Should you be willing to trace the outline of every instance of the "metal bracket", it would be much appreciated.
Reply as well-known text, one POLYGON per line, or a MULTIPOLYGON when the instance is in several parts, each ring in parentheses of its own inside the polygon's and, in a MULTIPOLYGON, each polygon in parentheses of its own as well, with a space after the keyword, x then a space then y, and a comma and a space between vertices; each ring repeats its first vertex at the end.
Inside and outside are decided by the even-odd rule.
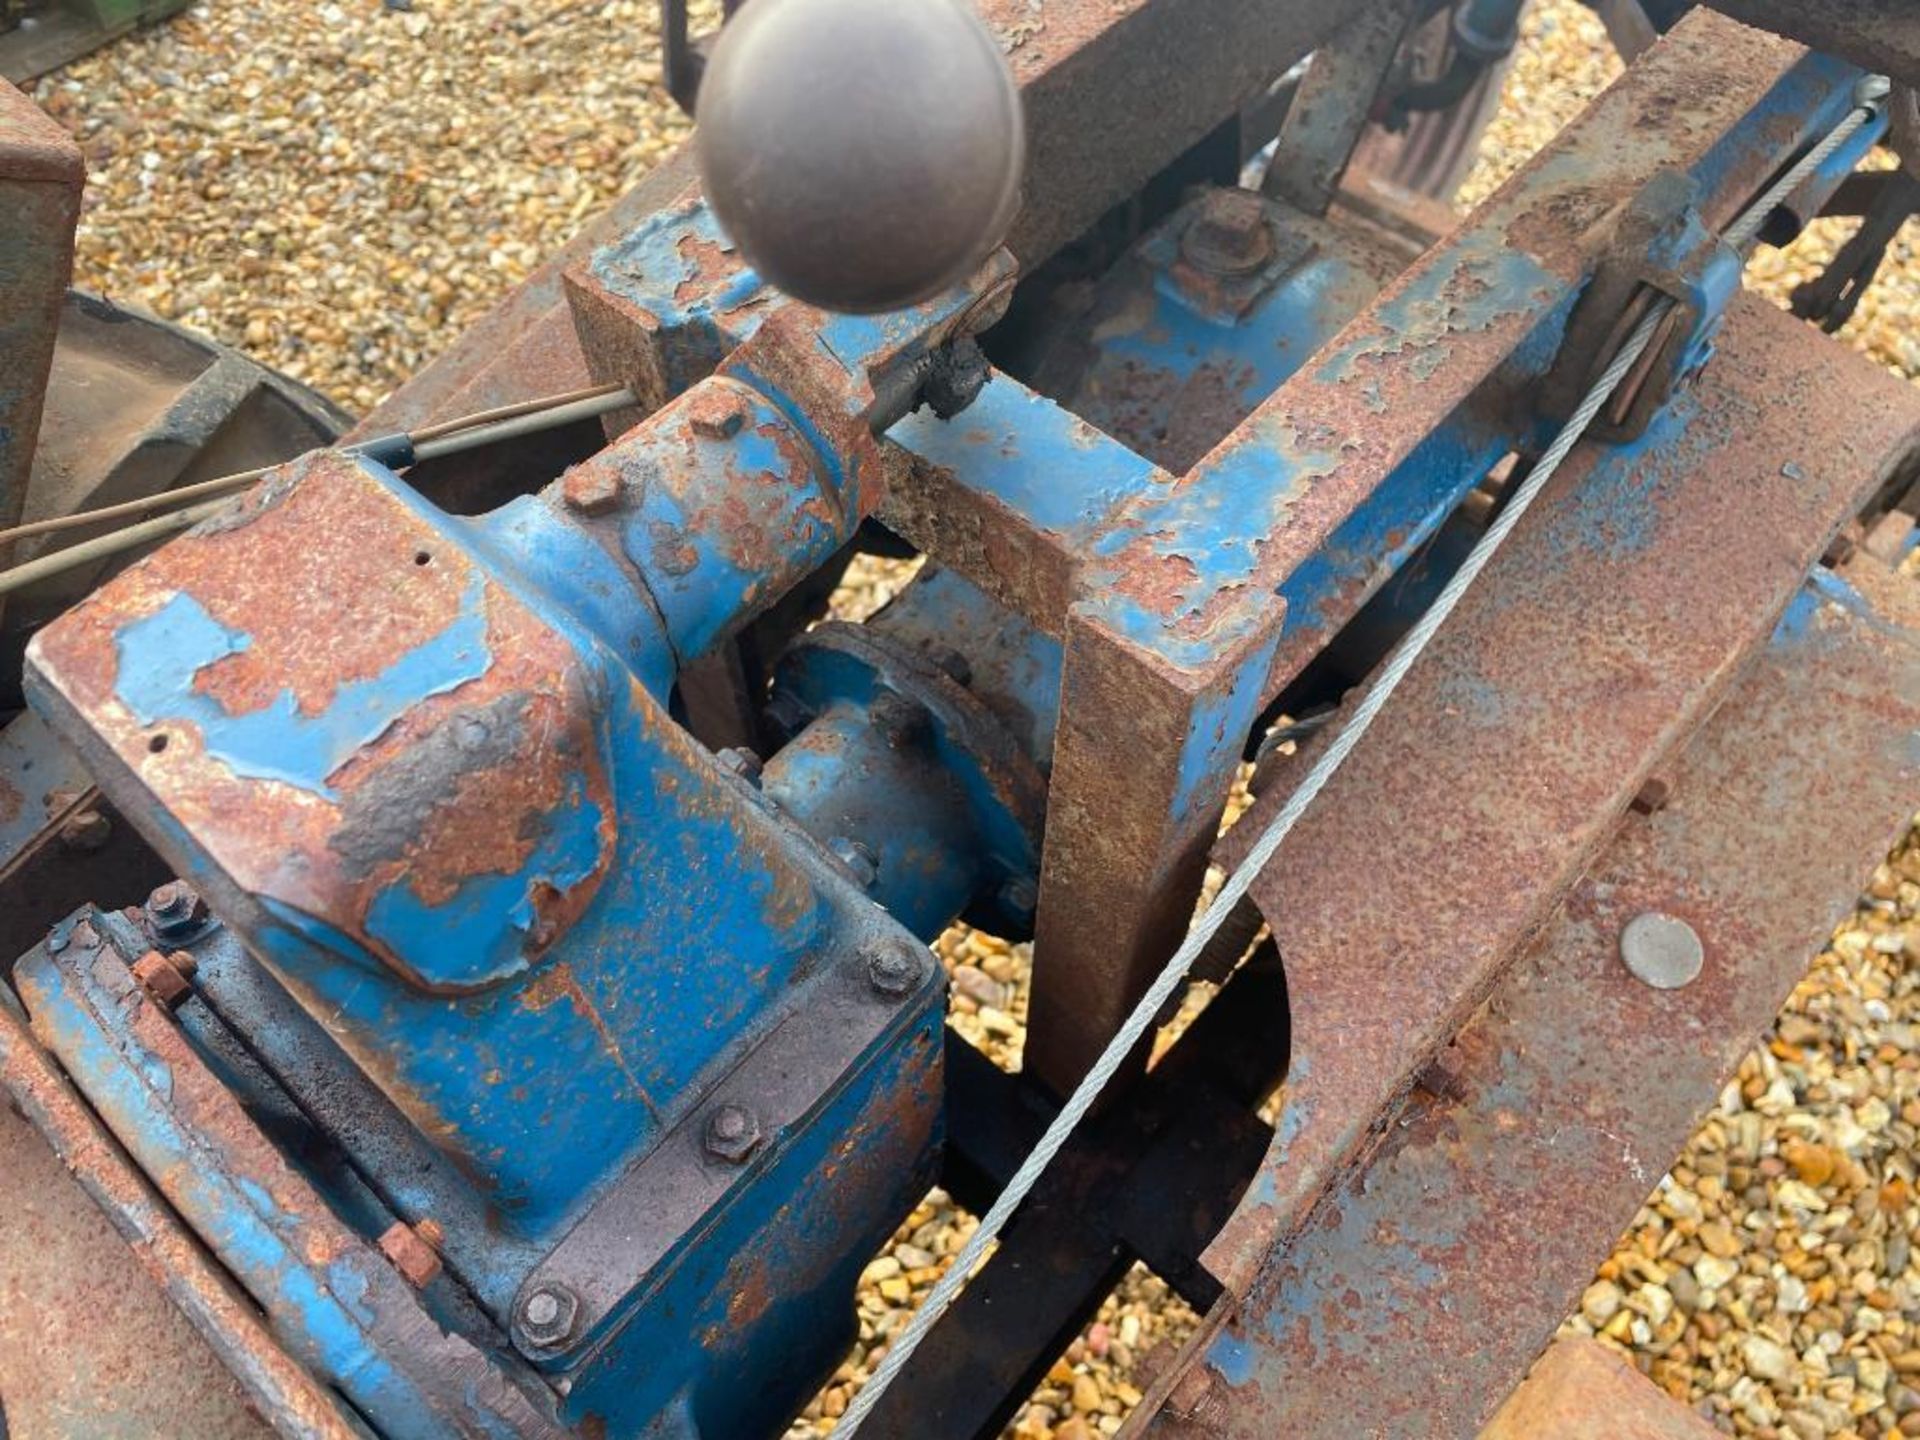
POLYGON ((1647 311, 1662 296, 1675 301, 1675 309, 1639 368, 1622 384, 1611 407, 1598 418, 1590 433, 1597 438, 1619 441, 1637 438, 1672 394, 1708 360, 1726 304, 1739 289, 1741 258, 1705 227, 1696 207, 1695 181, 1675 169, 1658 172, 1619 215, 1606 235, 1598 267, 1569 318, 1557 359, 1541 386, 1539 409, 1552 420, 1564 420, 1647 311))

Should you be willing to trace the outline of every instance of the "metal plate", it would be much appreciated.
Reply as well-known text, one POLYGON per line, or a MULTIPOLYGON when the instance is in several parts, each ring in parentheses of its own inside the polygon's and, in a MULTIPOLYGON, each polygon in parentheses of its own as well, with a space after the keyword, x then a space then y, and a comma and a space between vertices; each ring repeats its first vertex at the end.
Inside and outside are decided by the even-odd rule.
POLYGON ((1212 1335, 1168 1433, 1321 1437, 1473 1435, 1573 1305, 1626 1219, 1654 1186, 1742 1055, 1766 1025, 1911 811, 1920 786, 1920 633, 1896 629, 1831 583, 1803 590, 1763 654, 1696 740, 1663 774, 1673 798, 1652 816, 1630 815, 1554 920, 1426 1076, 1365 1165, 1332 1191, 1285 1250, 1269 1256, 1239 1313, 1211 1317, 1212 1335), (1649 910, 1681 916, 1704 940, 1705 968, 1692 985, 1663 991, 1634 979, 1616 956, 1621 930, 1649 910))

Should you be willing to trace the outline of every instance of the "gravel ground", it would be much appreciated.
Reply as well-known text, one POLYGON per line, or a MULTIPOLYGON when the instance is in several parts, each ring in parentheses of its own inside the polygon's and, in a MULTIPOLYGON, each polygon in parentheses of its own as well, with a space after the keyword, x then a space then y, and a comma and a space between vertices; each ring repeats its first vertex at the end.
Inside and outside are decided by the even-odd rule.
MULTIPOLYGON (((686 132, 660 88, 653 0, 247 0, 225 0, 87 59, 37 87, 37 98, 82 139, 92 171, 77 260, 79 282, 204 330, 304 379, 353 409, 367 409, 571 233, 583 217, 632 184, 686 132)), ((1920 992, 1907 961, 1920 953, 1920 847, 1911 837, 1873 877, 1864 896, 1627 1234, 1568 1323, 1620 1345, 1663 1386, 1735 1434, 1784 1437, 1920 1435, 1920 1275, 1910 1269, 1920 1212, 1913 1157, 1920 1124, 1920 992)), ((1072 1440, 1110 1433, 1195 1318, 1150 1275, 1134 1272, 1016 1420, 1012 1434, 1072 1440)), ((1596 21, 1572 0, 1541 0, 1506 82, 1503 109, 1463 198, 1482 197, 1618 71, 1596 21)), ((906 1223, 860 1286, 861 1345, 794 1428, 795 1436, 825 1433, 865 1371, 869 1351, 900 1324, 969 1233, 973 1221, 935 1191, 906 1223)), ((937 947, 954 978, 953 1025, 1005 1064, 1016 1065, 1025 1033, 1027 950, 957 929, 937 947)), ((1898 374, 1920 374, 1920 272, 1907 234, 1845 335, 1898 374)), ((1788 253, 1756 261, 1754 280, 1778 296, 1819 265, 1845 227, 1829 222, 1788 253)), ((840 601, 850 613, 874 607, 906 572, 876 563, 857 569, 840 601)))
POLYGON ((661 87, 655 0, 340 0, 220 0, 87 58, 38 86, 35 98, 80 137, 91 169, 75 281, 207 332, 315 386, 351 410, 365 411, 484 311, 594 212, 638 181, 688 130, 661 87))

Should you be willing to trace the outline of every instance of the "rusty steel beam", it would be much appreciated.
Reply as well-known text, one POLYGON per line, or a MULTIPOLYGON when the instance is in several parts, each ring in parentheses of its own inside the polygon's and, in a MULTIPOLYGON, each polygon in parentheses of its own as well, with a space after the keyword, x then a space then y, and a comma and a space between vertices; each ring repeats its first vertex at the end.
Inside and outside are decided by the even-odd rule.
MULTIPOLYGON (((1249 1196, 1205 1256, 1230 1291, 1258 1309, 1322 1197, 1350 1178, 1415 1078, 1467 1019, 1601 847, 1643 783, 1714 709, 1841 523, 1920 447, 1920 394, 1849 351, 1812 342, 1803 325, 1749 297, 1731 308, 1717 361, 1640 443, 1577 451, 1417 665, 1386 712, 1258 879, 1252 892, 1276 930, 1287 965, 1294 1053, 1276 1145, 1249 1196)), ((1286 789, 1278 784, 1228 838, 1226 859, 1237 858, 1286 789)), ((1230 1336, 1202 1364, 1224 1375, 1233 1370, 1230 1336)))
POLYGON ((1347 18, 1347 6, 1245 0, 983 0, 980 13, 1002 42, 1022 93, 1030 139, 1025 206, 1008 242, 1025 269, 1036 265, 1123 200, 1337 31, 1347 18))
POLYGON ((1709 0, 1713 7, 1745 23, 1795 38, 1817 49, 1841 55, 1868 70, 1889 75, 1908 84, 1920 84, 1920 13, 1909 0, 1709 0))
POLYGON ((1376 0, 1359 8, 1338 35, 1315 53, 1285 117, 1274 158, 1261 185, 1263 192, 1311 215, 1325 215, 1369 123, 1402 45, 1419 16, 1414 0, 1376 0))
POLYGON ((1912 809, 1920 768, 1909 738, 1920 723, 1920 633, 1891 625, 1862 599, 1830 584, 1802 591, 1777 634, 1694 743, 1660 774, 1670 798, 1650 815, 1630 814, 1546 931, 1429 1070, 1366 1164, 1328 1195, 1293 1243, 1267 1263, 1246 1302, 1221 1323, 1169 1433, 1303 1436, 1473 1435, 1575 1304, 1626 1219, 1653 1188, 1755 1036, 1763 1031, 1912 809), (1682 989, 1658 990, 1633 977, 1619 956, 1623 926, 1647 911, 1676 916, 1694 928, 1706 951, 1701 977, 1682 989))
MULTIPOLYGON (((1704 13, 1682 24, 1450 238, 1413 267, 1183 478, 1146 485, 1092 536, 1041 537, 1064 547, 1082 593, 1066 625, 1065 687, 1050 800, 1026 1067, 1055 1089, 1069 1090, 1133 1006, 1184 932, 1242 737, 1197 757, 1191 736, 1234 723, 1250 689, 1269 699, 1308 664, 1383 579, 1380 567, 1314 593, 1288 614, 1290 588, 1352 535, 1381 494, 1422 484, 1423 455, 1484 448, 1530 408, 1529 391, 1591 266, 1606 219, 1669 166, 1698 175, 1704 221, 1723 225, 1770 177, 1832 87, 1804 80, 1802 47, 1704 13), (1751 124, 1756 109, 1779 123, 1751 124)), ((985 492, 969 507, 944 486, 944 529, 979 534, 969 554, 1019 556, 1029 547, 993 534, 1025 529, 985 492)), ((1390 507, 1405 525, 1410 501, 1390 507)))

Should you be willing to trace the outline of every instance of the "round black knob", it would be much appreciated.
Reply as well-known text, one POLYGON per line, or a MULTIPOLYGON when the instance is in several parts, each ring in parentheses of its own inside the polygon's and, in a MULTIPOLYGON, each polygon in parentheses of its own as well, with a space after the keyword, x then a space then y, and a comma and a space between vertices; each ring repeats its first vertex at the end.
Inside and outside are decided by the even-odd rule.
POLYGON ((1025 152, 1019 95, 994 37, 961 0, 750 0, 723 30, 700 84, 696 142, 706 196, 724 230, 765 280, 802 301, 833 311, 871 313, 912 305, 963 279, 1002 239, 1017 210, 1025 152))

